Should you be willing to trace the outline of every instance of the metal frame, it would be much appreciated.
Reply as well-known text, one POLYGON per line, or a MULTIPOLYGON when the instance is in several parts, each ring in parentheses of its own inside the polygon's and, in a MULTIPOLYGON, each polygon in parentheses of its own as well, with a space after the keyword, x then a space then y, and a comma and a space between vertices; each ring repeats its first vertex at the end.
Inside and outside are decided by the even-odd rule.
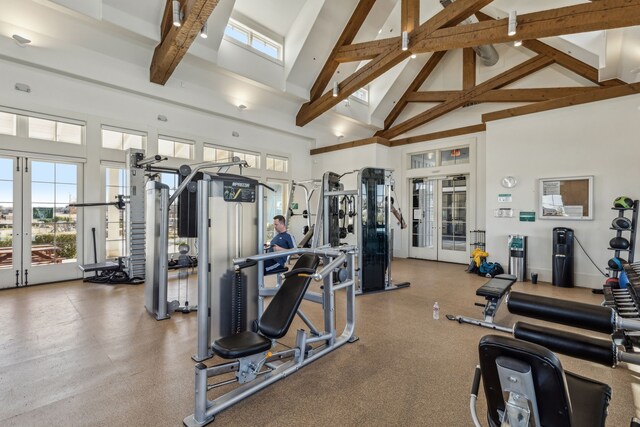
MULTIPOLYGON (((319 239, 321 234, 323 237, 323 245, 329 245, 329 208, 330 198, 336 196, 342 196, 355 195, 355 211, 360 213, 362 209, 362 174, 364 170, 372 168, 366 167, 361 169, 345 173, 341 177, 348 174, 357 173, 357 188, 352 190, 327 191, 326 188, 328 177, 332 172, 325 172, 320 191, 320 200, 316 217, 315 233, 313 237, 312 247, 321 247, 319 239)), ((393 258, 393 231, 390 225, 391 211, 391 205, 388 201, 386 204, 386 230, 388 249, 388 266, 385 276, 385 284, 384 291, 398 289, 406 287, 410 285, 407 281, 399 284, 394 284, 391 275, 391 262, 393 258)), ((358 268, 356 290, 356 294, 362 294, 361 276, 363 268, 362 245, 362 220, 359 213, 357 225, 353 230, 357 240, 356 253, 358 268)), ((384 169, 385 173, 385 182, 384 187, 385 200, 390 200, 391 195, 392 177, 393 169, 384 169)))
MULTIPOLYGON (((354 247, 346 247, 341 250, 300 248, 274 253, 268 253, 233 260, 236 265, 255 260, 260 264, 265 260, 282 256, 298 255, 309 253, 322 256, 325 268, 313 275, 314 280, 323 282, 322 293, 306 292, 304 299, 321 305, 323 313, 324 327, 321 331, 298 309, 299 316, 310 329, 310 334, 301 329, 297 331, 295 348, 273 353, 263 352, 211 367, 198 363, 195 367, 195 406, 194 413, 183 420, 185 426, 202 426, 212 421, 216 414, 273 383, 297 371, 301 368, 347 343, 359 339, 354 336, 355 326, 355 264, 353 260, 355 252, 354 247), (335 321, 335 291, 346 290, 346 324, 341 335, 337 337, 335 321), (241 383, 237 388, 212 400, 208 400, 206 391, 235 382, 241 383), (209 385, 207 378, 236 371, 236 378, 209 385), (346 263, 347 278, 339 283, 333 283, 333 271, 340 269, 346 263)), ((212 355, 210 324, 205 310, 199 310, 198 315, 198 352, 204 355, 212 355)), ((208 226, 208 221, 201 210, 207 203, 206 183, 200 182, 198 188, 199 192, 198 205, 200 217, 199 227, 208 226)), ((209 287, 205 285, 208 280, 199 280, 199 301, 209 301, 209 287)), ((210 274, 204 263, 198 263, 199 273, 206 277, 210 274)), ((208 246, 208 233, 199 233, 206 242, 200 244, 202 248, 208 246)), ((260 299, 265 297, 261 286, 260 299)), ((209 254, 200 252, 200 256, 209 254)))

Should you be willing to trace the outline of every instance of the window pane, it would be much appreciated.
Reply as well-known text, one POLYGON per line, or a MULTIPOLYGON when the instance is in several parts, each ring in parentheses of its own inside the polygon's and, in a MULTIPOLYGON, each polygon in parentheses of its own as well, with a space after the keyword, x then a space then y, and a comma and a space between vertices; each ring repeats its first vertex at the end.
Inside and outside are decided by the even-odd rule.
POLYGON ((144 137, 140 135, 133 134, 123 133, 123 151, 131 148, 140 149, 144 149, 143 139, 144 137))
POLYGON ((56 203, 64 206, 72 203, 76 203, 77 186, 68 184, 60 184, 56 183, 55 187, 56 193, 56 203))
POLYGON ((468 146, 463 148, 459 148, 441 151, 441 166, 469 163, 469 150, 468 146))
POLYGON ((121 132, 117 132, 109 130, 102 129, 102 147, 112 149, 122 150, 122 141, 123 135, 121 132))
POLYGON ((423 153, 411 155, 411 169, 420 168, 436 167, 436 151, 423 153))
POLYGON ((0 180, 12 180, 13 178, 13 170, 14 172, 13 163, 13 159, 5 158, 0 158, 0 180))
POLYGON ((215 159, 215 149, 208 147, 204 146, 206 147, 203 147, 203 160, 206 161, 214 161, 215 159))
POLYGON ((77 165, 57 163, 55 165, 55 179, 57 183, 74 184, 74 186, 77 182, 77 165))
POLYGON ((31 117, 30 116, 28 120, 29 124, 29 129, 28 134, 30 138, 34 138, 48 140, 55 140, 56 132, 56 121, 47 120, 31 117))
POLYGON ((32 182, 54 182, 55 174, 55 163, 34 161, 31 162, 31 166, 32 182))
POLYGON ((225 35, 226 35, 236 40, 242 42, 240 43, 248 44, 249 36, 248 32, 244 30, 234 26, 228 24, 225 30, 225 35))
POLYGON ((179 158, 190 159, 192 158, 191 151, 192 146, 191 144, 175 142, 175 157, 179 158))
POLYGON ((82 144, 82 126, 68 123, 58 122, 57 125, 57 131, 56 140, 60 142, 64 142, 78 144, 82 144))
POLYGON ((17 115, 13 114, 2 112, 0 112, 0 134, 16 135, 16 129, 17 115))
POLYGON ((173 141, 164 140, 159 138, 158 143, 158 155, 173 157, 174 155, 174 145, 173 141))
POLYGON ((265 40, 259 38, 254 36, 252 40, 252 47, 261 52, 265 54, 274 58, 279 59, 279 55, 278 48, 265 40))
POLYGON ((41 203, 55 203, 55 185, 52 183, 37 183, 33 182, 32 185, 32 202, 34 205, 41 203))

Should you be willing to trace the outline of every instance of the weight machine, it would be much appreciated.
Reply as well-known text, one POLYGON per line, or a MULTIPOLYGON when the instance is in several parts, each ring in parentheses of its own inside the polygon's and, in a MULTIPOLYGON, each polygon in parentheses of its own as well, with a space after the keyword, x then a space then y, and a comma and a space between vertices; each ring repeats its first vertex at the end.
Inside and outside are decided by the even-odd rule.
MULTIPOLYGON (((391 266, 393 243, 393 230, 390 225, 392 211, 391 194, 393 185, 392 170, 368 167, 340 175, 333 172, 326 172, 323 176, 319 206, 316 216, 315 232, 312 241, 312 247, 322 247, 326 245, 335 248, 341 246, 341 240, 347 238, 350 233, 356 236, 357 277, 357 294, 363 293, 392 290, 410 286, 410 282, 405 282, 394 284, 391 275, 391 266), (345 190, 342 181, 343 176, 356 173, 356 190, 345 190)), ((400 215, 399 222, 403 223, 400 215)))
POLYGON ((216 414, 223 410, 345 344, 358 339, 354 336, 355 320, 355 250, 352 246, 335 249, 297 249, 262 254, 265 228, 262 220, 264 213, 264 184, 246 177, 221 173, 205 175, 197 184, 198 237, 198 300, 201 307, 197 316, 197 342, 194 360, 200 362, 215 355, 234 360, 210 367, 198 362, 195 367, 195 412, 183 420, 186 426, 201 426, 213 421, 216 414), (301 255, 292 270, 284 274, 284 280, 280 288, 265 288, 263 278, 263 265, 265 260, 289 255, 301 255), (309 328, 309 332, 297 330, 295 347, 276 352, 277 340, 286 334, 296 313, 309 328), (335 307, 336 294, 339 290, 346 293, 346 318, 344 330, 339 336, 336 332, 335 307), (324 328, 316 327, 299 307, 303 299, 319 305, 322 310, 324 328), (231 383, 239 383, 238 388, 209 401, 206 392, 231 383), (208 385, 208 377, 235 373, 234 378, 208 385), (312 280, 324 282, 320 293, 307 290, 312 280), (325 267, 319 272, 315 272, 321 257, 325 267), (266 309, 264 302, 266 297, 274 297, 266 309))
MULTIPOLYGON (((146 183, 146 202, 148 206, 146 210, 146 252, 148 259, 146 266, 145 295, 145 309, 158 320, 170 318, 170 313, 174 311, 184 311, 185 307, 180 307, 179 301, 167 301, 168 293, 168 280, 169 258, 168 249, 169 227, 169 208, 183 193, 186 197, 191 193, 195 194, 197 187, 196 178, 203 179, 204 175, 201 171, 208 169, 217 169, 217 174, 224 174, 231 166, 248 167, 247 162, 235 157, 229 162, 205 162, 190 166, 182 165, 177 171, 183 179, 173 194, 169 197, 169 185, 153 180, 146 183)), ((192 224, 196 223, 194 209, 190 213, 188 207, 181 206, 181 210, 187 218, 180 219, 184 229, 196 232, 192 224)), ((191 196, 181 203, 186 206, 192 202, 191 196)), ((197 306, 186 307, 190 311, 197 310, 197 306)), ((192 237, 200 237, 200 234, 188 234, 192 237)))

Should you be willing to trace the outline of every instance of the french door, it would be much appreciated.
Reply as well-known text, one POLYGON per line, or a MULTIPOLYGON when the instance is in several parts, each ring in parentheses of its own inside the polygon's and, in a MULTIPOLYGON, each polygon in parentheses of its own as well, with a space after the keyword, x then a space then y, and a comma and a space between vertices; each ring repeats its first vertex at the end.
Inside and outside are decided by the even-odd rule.
POLYGON ((4 288, 73 279, 81 277, 78 267, 78 256, 82 253, 81 240, 78 233, 80 216, 78 209, 70 205, 77 202, 82 168, 80 164, 23 157, 0 156, 0 288, 4 288))
POLYGON ((411 180, 412 210, 411 227, 410 257, 440 261, 454 262, 464 264, 468 263, 467 227, 468 219, 468 194, 467 190, 468 176, 463 175, 438 179, 418 178, 411 180))

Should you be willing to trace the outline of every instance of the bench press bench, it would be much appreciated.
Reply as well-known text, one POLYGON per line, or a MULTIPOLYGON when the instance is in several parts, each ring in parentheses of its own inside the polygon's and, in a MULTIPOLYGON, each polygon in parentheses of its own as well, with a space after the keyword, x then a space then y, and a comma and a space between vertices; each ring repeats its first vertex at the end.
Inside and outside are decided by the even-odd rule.
POLYGON ((484 305, 480 303, 476 303, 476 305, 484 307, 483 313, 484 319, 482 320, 470 318, 463 316, 446 315, 447 319, 452 320, 456 320, 460 323, 467 323, 492 329, 502 330, 502 327, 494 323, 494 318, 497 310, 502 302, 508 294, 512 286, 517 280, 517 276, 506 274, 501 274, 495 276, 481 287, 477 289, 476 294, 478 296, 484 297, 486 301, 484 305))

